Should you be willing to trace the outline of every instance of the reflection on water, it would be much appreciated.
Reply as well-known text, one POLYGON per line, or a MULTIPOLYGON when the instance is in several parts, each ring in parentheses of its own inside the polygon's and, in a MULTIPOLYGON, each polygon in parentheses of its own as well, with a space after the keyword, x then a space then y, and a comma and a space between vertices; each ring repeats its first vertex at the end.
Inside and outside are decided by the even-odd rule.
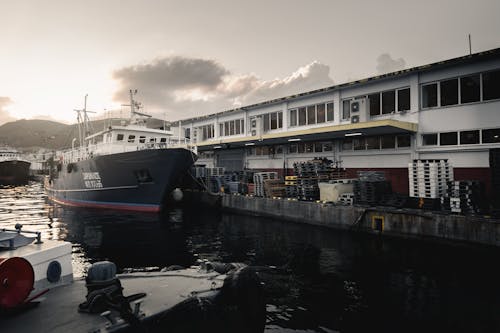
POLYGON ((157 269, 174 264, 188 266, 200 259, 244 262, 256 266, 263 281, 267 299, 267 332, 420 332, 424 331, 467 332, 500 332, 500 283, 500 274, 496 269, 499 250, 481 247, 443 245, 421 242, 380 238, 252 217, 247 217, 196 209, 175 209, 162 215, 122 213, 114 211, 92 210, 61 207, 47 202, 40 184, 34 183, 28 186, 4 189, 0 189, 0 227, 13 228, 16 222, 24 223, 26 229, 42 231, 43 239, 60 239, 72 242, 75 275, 82 276, 92 262, 105 259, 115 262, 120 269, 157 269))

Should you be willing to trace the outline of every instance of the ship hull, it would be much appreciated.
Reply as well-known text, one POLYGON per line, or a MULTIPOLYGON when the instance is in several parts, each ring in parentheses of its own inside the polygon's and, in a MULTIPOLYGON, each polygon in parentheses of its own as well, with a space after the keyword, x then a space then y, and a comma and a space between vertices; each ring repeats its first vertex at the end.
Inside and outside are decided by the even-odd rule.
POLYGON ((74 163, 60 163, 57 171, 46 178, 45 187, 49 199, 61 204, 73 206, 114 209, 134 211, 156 212, 160 211, 167 196, 176 185, 178 180, 195 161, 195 155, 187 149, 177 148, 179 149, 159 149, 143 150, 100 156, 74 163))
POLYGON ((23 185, 28 183, 29 171, 30 163, 26 161, 18 160, 8 160, 0 162, 0 185, 23 185))

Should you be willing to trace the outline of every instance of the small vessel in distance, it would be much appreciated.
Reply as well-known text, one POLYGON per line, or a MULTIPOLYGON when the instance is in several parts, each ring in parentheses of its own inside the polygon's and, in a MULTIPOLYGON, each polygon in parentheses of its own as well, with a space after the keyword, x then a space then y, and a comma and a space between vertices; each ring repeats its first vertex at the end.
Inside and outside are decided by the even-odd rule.
POLYGON ((29 172, 30 162, 23 158, 19 152, 15 149, 8 147, 0 147, 0 185, 23 185, 28 183, 29 172))
POLYGON ((85 103, 83 110, 77 110, 81 147, 74 147, 75 138, 73 141, 73 148, 57 153, 45 181, 45 188, 49 198, 58 203, 66 205, 136 211, 155 212, 160 211, 167 197, 173 189, 177 181, 191 166, 197 158, 195 146, 191 145, 188 139, 173 138, 173 132, 162 129, 154 129, 146 127, 144 119, 151 116, 138 112, 140 105, 134 98, 135 93, 130 90, 131 119, 129 124, 117 126, 111 125, 99 132, 89 135, 89 122, 85 103))

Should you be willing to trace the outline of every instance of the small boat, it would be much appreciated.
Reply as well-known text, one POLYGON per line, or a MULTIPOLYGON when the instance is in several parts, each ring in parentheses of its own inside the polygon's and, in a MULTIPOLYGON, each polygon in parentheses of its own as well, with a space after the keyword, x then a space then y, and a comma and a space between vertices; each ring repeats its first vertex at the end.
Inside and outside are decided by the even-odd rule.
POLYGON ((35 237, 24 236, 20 226, 16 226, 16 230, 0 230, 0 326, 4 332, 216 332, 263 332, 265 322, 265 305, 260 281, 253 268, 242 264, 230 264, 203 262, 199 265, 186 268, 172 267, 156 272, 137 272, 116 274, 116 266, 108 261, 94 263, 89 269, 86 278, 73 280, 71 265, 71 244, 60 241, 40 241, 40 233, 35 237))
POLYGON ((0 147, 0 185, 23 185, 28 183, 29 171, 30 166, 30 162, 23 158, 19 152, 15 149, 8 147, 0 147))
POLYGON ((86 105, 86 98, 83 110, 78 110, 79 130, 79 141, 84 143, 75 148, 76 137, 73 141, 73 148, 57 153, 51 164, 49 176, 45 178, 44 184, 48 198, 63 205, 150 212, 159 212, 179 180, 197 159, 197 148, 187 139, 173 137, 173 133, 164 129, 155 129, 146 127, 145 120, 149 115, 139 112, 140 103, 133 99, 136 92, 130 91, 131 118, 129 124, 111 125, 95 134, 90 134, 86 105))

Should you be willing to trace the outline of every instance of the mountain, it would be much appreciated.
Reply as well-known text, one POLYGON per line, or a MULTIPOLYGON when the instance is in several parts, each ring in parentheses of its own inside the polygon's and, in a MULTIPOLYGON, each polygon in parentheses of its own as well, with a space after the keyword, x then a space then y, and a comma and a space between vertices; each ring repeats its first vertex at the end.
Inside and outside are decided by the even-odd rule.
MULTIPOLYGON (((0 128, 0 145, 6 145, 26 151, 35 151, 41 148, 54 149, 71 148, 73 138, 78 138, 78 124, 69 125, 57 122, 45 120, 29 120, 23 119, 3 124, 0 128)), ((89 122, 94 132, 104 129, 105 126, 109 125, 109 120, 98 120, 89 122)), ((147 127, 156 128, 161 128, 164 121, 150 117, 147 121, 147 127)), ((118 125, 123 121, 116 119, 111 124, 118 125)))

